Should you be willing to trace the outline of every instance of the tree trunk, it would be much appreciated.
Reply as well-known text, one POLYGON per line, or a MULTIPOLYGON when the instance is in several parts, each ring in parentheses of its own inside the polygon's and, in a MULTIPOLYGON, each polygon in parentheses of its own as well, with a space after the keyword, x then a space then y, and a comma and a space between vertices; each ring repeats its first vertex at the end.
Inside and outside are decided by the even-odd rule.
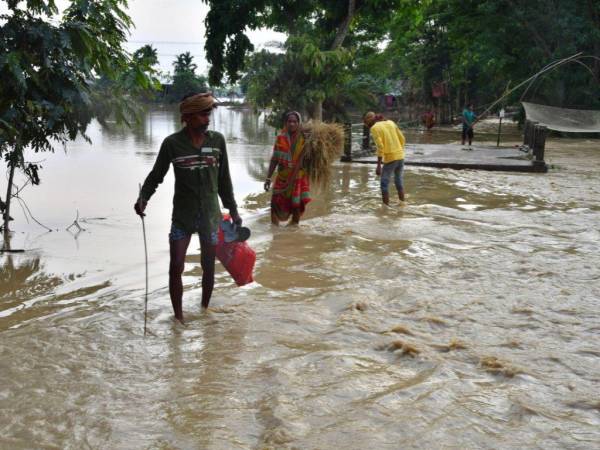
POLYGON ((12 162, 9 163, 10 171, 8 185, 7 190, 5 207, 3 215, 3 226, 5 237, 8 235, 9 231, 10 208, 12 193, 13 180, 14 178, 15 164, 12 162))
POLYGON ((343 22, 339 26, 331 48, 332 51, 340 47, 348 33, 351 22, 353 17, 355 13, 355 8, 356 0, 348 0, 348 11, 346 16, 343 22))
POLYGON ((313 115, 312 117, 314 121, 322 121, 322 110, 323 100, 319 100, 317 101, 316 101, 313 107, 313 115))

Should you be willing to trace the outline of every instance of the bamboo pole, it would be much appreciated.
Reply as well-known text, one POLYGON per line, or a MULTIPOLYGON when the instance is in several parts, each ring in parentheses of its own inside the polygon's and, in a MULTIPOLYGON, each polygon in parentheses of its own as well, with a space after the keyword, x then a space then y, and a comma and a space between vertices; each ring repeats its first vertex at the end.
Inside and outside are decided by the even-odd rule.
POLYGON ((341 162, 348 162, 352 161, 352 156, 351 152, 352 146, 352 124, 348 122, 343 124, 344 134, 344 153, 341 158, 341 162))
MULTIPOLYGON (((553 70, 562 65, 575 60, 582 56, 583 52, 578 52, 578 53, 563 59, 555 61, 547 65, 535 74, 508 91, 492 103, 488 108, 478 115, 478 117, 482 117, 490 111, 494 107, 506 97, 516 90, 528 83, 530 83, 521 96, 521 100, 522 99, 535 79, 549 71, 553 70)), ((478 120, 477 120, 472 124, 474 125, 478 120)))
MULTIPOLYGON (((144 336, 146 335, 147 329, 147 316, 148 294, 148 259, 147 244, 145 226, 144 216, 140 215, 142 223, 143 236, 145 257, 145 286, 144 309, 144 336)), ((139 193, 138 202, 142 202, 141 191, 141 184, 139 184, 139 193)))

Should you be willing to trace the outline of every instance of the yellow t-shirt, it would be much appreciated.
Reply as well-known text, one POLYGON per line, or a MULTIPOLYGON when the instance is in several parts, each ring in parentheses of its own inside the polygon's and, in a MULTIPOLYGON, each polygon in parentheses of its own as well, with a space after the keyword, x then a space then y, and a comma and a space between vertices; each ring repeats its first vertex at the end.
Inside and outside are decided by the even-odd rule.
POLYGON ((404 159, 405 155, 404 150, 405 140, 404 136, 396 124, 390 120, 376 122, 371 128, 370 131, 377 148, 377 156, 382 158, 383 163, 386 163, 404 159))

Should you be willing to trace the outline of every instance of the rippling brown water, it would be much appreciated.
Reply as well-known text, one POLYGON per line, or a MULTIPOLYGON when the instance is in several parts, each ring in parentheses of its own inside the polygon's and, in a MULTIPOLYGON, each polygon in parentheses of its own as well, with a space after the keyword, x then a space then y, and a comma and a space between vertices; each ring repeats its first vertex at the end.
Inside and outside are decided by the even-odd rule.
MULTIPOLYGON (((68 152, 45 156, 42 186, 23 190, 23 197, 38 220, 55 230, 47 234, 15 208, 13 248, 26 248, 25 254, 0 256, 0 448, 117 448, 208 449, 591 448, 600 446, 599 254, 600 190, 600 149, 597 140, 552 139, 548 144, 547 159, 553 166, 548 174, 516 174, 407 168, 408 203, 405 207, 382 208, 373 167, 337 164, 331 189, 317 194, 299 228, 271 228, 267 215, 269 195, 260 192, 274 132, 254 115, 221 108, 213 125, 227 136, 237 196, 253 234, 250 243, 257 252, 256 283, 238 289, 221 267, 209 313, 201 313, 198 247, 191 245, 184 275, 187 328, 172 322, 166 280, 172 174, 151 201, 146 219, 150 259, 149 336, 143 337, 144 260, 141 226, 131 209, 139 184, 151 166, 161 139, 178 126, 171 112, 152 112, 143 128, 132 132, 92 132, 93 147, 79 141, 68 146, 68 152), (78 213, 84 230, 79 235, 65 230, 78 213)), ((438 131, 432 137, 408 131, 409 140, 457 141, 458 133, 438 131)), ((495 136, 479 134, 476 138, 495 142, 495 136)))

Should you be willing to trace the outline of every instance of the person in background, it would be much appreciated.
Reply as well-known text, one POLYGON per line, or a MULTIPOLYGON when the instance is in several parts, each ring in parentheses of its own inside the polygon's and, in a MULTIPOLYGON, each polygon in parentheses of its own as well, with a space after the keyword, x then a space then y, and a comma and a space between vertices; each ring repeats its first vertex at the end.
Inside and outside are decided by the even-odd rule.
POLYGON ((276 170, 276 178, 272 189, 271 210, 271 223, 278 226, 281 221, 286 221, 291 217, 291 224, 298 225, 307 204, 311 201, 309 177, 302 165, 302 157, 305 138, 301 129, 301 115, 294 110, 285 114, 284 119, 284 127, 276 138, 264 188, 267 192, 271 189, 272 177, 276 170))
POLYGON ((192 234, 198 233, 201 247, 202 287, 202 308, 208 308, 214 285, 216 247, 218 236, 218 227, 222 217, 219 201, 220 197, 224 207, 228 209, 233 222, 240 226, 242 222, 237 210, 230 174, 225 140, 222 134, 208 130, 211 113, 216 104, 215 98, 209 93, 185 95, 179 106, 182 122, 186 124, 181 130, 167 137, 163 141, 153 168, 146 179, 134 207, 137 214, 143 217, 147 203, 166 174, 170 165, 173 165, 175 180, 171 230, 169 234, 170 254, 169 279, 169 291, 175 318, 183 323, 182 300, 183 289, 182 278, 186 253, 192 234))
POLYGON ((403 182, 403 173, 405 153, 404 151, 405 141, 405 137, 394 121, 386 120, 383 115, 372 112, 367 112, 363 118, 364 124, 370 129, 370 133, 377 148, 377 159, 376 174, 381 177, 380 184, 382 200, 385 205, 389 205, 389 184, 392 173, 400 202, 405 202, 405 194, 403 182))
POLYGON ((422 114, 421 119, 422 122, 426 129, 429 130, 434 126, 436 122, 435 119, 435 113, 432 107, 430 109, 422 114))
POLYGON ((463 109, 462 116, 462 145, 465 145, 465 142, 468 138, 468 145, 471 146, 474 134, 473 127, 477 119, 477 117, 474 112, 474 105, 469 102, 468 106, 463 109))

